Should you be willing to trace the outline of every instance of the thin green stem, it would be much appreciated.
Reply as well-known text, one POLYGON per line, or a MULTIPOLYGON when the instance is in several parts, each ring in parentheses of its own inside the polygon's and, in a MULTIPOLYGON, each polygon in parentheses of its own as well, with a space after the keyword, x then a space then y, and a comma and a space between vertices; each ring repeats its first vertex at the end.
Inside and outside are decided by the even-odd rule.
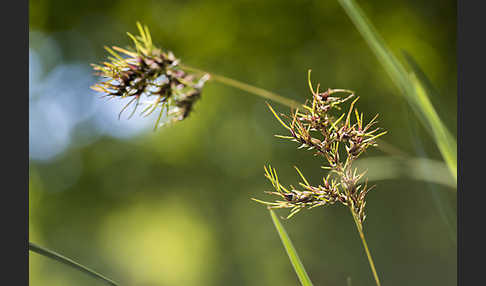
POLYGON ((118 286, 118 284, 111 280, 112 279, 107 278, 100 274, 76 262, 69 258, 63 256, 53 251, 46 249, 31 242, 29 242, 29 250, 36 253, 67 265, 87 274, 95 278, 99 279, 108 284, 114 286, 118 286))
POLYGON ((236 88, 271 100, 292 108, 302 108, 302 104, 298 103, 298 102, 281 96, 277 94, 264 89, 253 86, 230 78, 212 73, 207 72, 202 70, 184 65, 179 65, 184 69, 190 71, 209 74, 210 78, 216 81, 226 85, 231 86, 236 88))
POLYGON ((370 252, 363 232, 362 225, 359 221, 354 211, 353 211, 351 207, 350 206, 350 210, 357 228, 360 237, 364 247, 365 251, 366 252, 370 267, 377 285, 377 286, 381 286, 381 285, 375 266, 370 252))

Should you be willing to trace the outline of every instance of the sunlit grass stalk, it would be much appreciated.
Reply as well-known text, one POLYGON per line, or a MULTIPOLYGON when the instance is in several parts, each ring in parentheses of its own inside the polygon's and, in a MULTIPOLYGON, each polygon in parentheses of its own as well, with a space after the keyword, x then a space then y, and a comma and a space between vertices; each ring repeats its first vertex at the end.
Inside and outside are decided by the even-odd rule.
POLYGON ((36 253, 64 264, 69 266, 90 276, 100 280, 110 285, 114 286, 118 286, 118 284, 112 280, 81 264, 71 259, 57 253, 53 251, 37 245, 29 241, 29 250, 36 253))

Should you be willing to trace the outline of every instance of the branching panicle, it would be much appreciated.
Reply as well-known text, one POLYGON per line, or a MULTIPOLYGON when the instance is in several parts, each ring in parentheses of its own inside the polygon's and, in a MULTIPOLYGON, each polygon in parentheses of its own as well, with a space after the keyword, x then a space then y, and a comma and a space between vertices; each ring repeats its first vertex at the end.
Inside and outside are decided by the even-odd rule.
POLYGON ((105 79, 94 85, 92 89, 103 93, 108 96, 123 98, 132 98, 120 112, 119 117, 130 105, 135 104, 130 117, 135 113, 140 104, 143 104, 141 115, 148 116, 158 108, 161 109, 155 127, 159 126, 159 122, 163 115, 168 118, 167 122, 183 120, 189 115, 193 108, 194 103, 200 98, 202 88, 210 76, 206 74, 199 78, 192 74, 188 74, 180 68, 179 61, 172 52, 165 52, 153 45, 148 28, 137 23, 140 35, 136 36, 127 33, 135 46, 129 50, 118 47, 104 47, 112 55, 108 57, 109 62, 104 62, 100 65, 92 64, 93 68, 99 76, 105 79))
POLYGON ((298 149, 314 150, 314 155, 323 157, 328 164, 322 167, 331 171, 323 180, 324 184, 316 187, 310 185, 300 171, 296 168, 304 183, 298 183, 303 190, 298 190, 292 186, 288 189, 282 186, 278 180, 276 170, 271 167, 265 169, 267 179, 271 182, 276 191, 267 193, 279 196, 282 200, 271 202, 256 201, 266 204, 270 208, 291 208, 288 218, 305 208, 312 208, 339 202, 350 208, 361 225, 366 217, 364 210, 366 203, 366 196, 370 189, 367 185, 367 180, 364 184, 360 182, 365 173, 359 173, 352 166, 353 161, 369 148, 376 146, 376 139, 386 133, 379 128, 374 128, 378 115, 365 125, 362 114, 354 107, 359 98, 352 91, 343 89, 328 89, 323 92, 319 92, 319 84, 315 91, 310 81, 310 70, 309 73, 309 85, 312 95, 312 100, 307 102, 301 110, 292 111, 290 115, 283 114, 279 116, 268 103, 269 108, 277 119, 289 132, 291 136, 277 135, 277 137, 290 140, 299 143, 298 149), (348 110, 343 112, 342 105, 353 99, 348 110))

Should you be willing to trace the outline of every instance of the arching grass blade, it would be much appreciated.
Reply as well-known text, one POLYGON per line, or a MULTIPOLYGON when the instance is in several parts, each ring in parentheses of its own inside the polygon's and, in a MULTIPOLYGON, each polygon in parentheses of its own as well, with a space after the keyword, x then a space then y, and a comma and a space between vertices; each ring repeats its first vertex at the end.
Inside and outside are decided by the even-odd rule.
POLYGON ((106 277, 76 262, 71 259, 61 255, 51 250, 46 249, 35 244, 29 241, 29 250, 36 253, 54 260, 67 265, 77 270, 85 273, 97 279, 99 279, 110 285, 114 286, 118 286, 118 284, 106 277))

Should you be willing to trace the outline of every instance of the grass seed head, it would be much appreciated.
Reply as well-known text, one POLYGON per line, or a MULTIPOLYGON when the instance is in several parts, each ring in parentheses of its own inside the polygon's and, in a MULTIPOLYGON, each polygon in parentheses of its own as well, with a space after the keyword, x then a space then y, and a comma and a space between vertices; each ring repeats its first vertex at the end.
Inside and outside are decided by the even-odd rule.
POLYGON ((301 172, 297 170, 304 182, 299 184, 304 190, 297 190, 291 186, 290 191, 280 184, 275 169, 265 167, 266 176, 271 182, 276 192, 267 192, 282 199, 272 203, 256 200, 267 205, 268 208, 291 208, 289 218, 305 208, 312 208, 332 204, 339 202, 350 208, 362 224, 366 217, 364 210, 366 203, 366 195, 372 187, 368 188, 367 183, 360 183, 366 173, 359 173, 352 167, 352 163, 370 147, 376 146, 376 139, 387 133, 379 128, 372 128, 377 122, 377 115, 366 126, 363 121, 363 114, 358 112, 355 106, 359 98, 355 96, 354 92, 346 89, 328 89, 323 92, 319 91, 319 84, 315 91, 311 83, 309 70, 309 85, 312 96, 311 100, 308 100, 301 110, 293 110, 289 115, 279 114, 269 105, 268 106, 272 113, 290 134, 276 136, 283 139, 288 139, 299 144, 298 149, 312 150, 316 156, 323 158, 327 164, 323 168, 329 170, 329 174, 323 179, 324 184, 316 187, 310 185, 301 172), (342 106, 352 100, 349 109, 345 110, 342 106))
POLYGON ((140 34, 136 36, 128 33, 133 45, 131 48, 125 49, 118 47, 104 47, 110 55, 104 63, 92 65, 96 75, 101 78, 99 82, 92 86, 94 90, 98 91, 109 97, 126 98, 131 98, 120 112, 119 117, 130 106, 134 105, 129 119, 142 104, 140 115, 147 116, 158 110, 159 113, 155 128, 159 126, 160 120, 164 116, 166 122, 181 121, 188 117, 197 101, 201 96, 201 92, 205 82, 209 79, 209 75, 205 74, 201 77, 197 77, 182 70, 179 64, 180 62, 171 51, 166 52, 153 45, 150 33, 147 27, 136 23, 140 34))

